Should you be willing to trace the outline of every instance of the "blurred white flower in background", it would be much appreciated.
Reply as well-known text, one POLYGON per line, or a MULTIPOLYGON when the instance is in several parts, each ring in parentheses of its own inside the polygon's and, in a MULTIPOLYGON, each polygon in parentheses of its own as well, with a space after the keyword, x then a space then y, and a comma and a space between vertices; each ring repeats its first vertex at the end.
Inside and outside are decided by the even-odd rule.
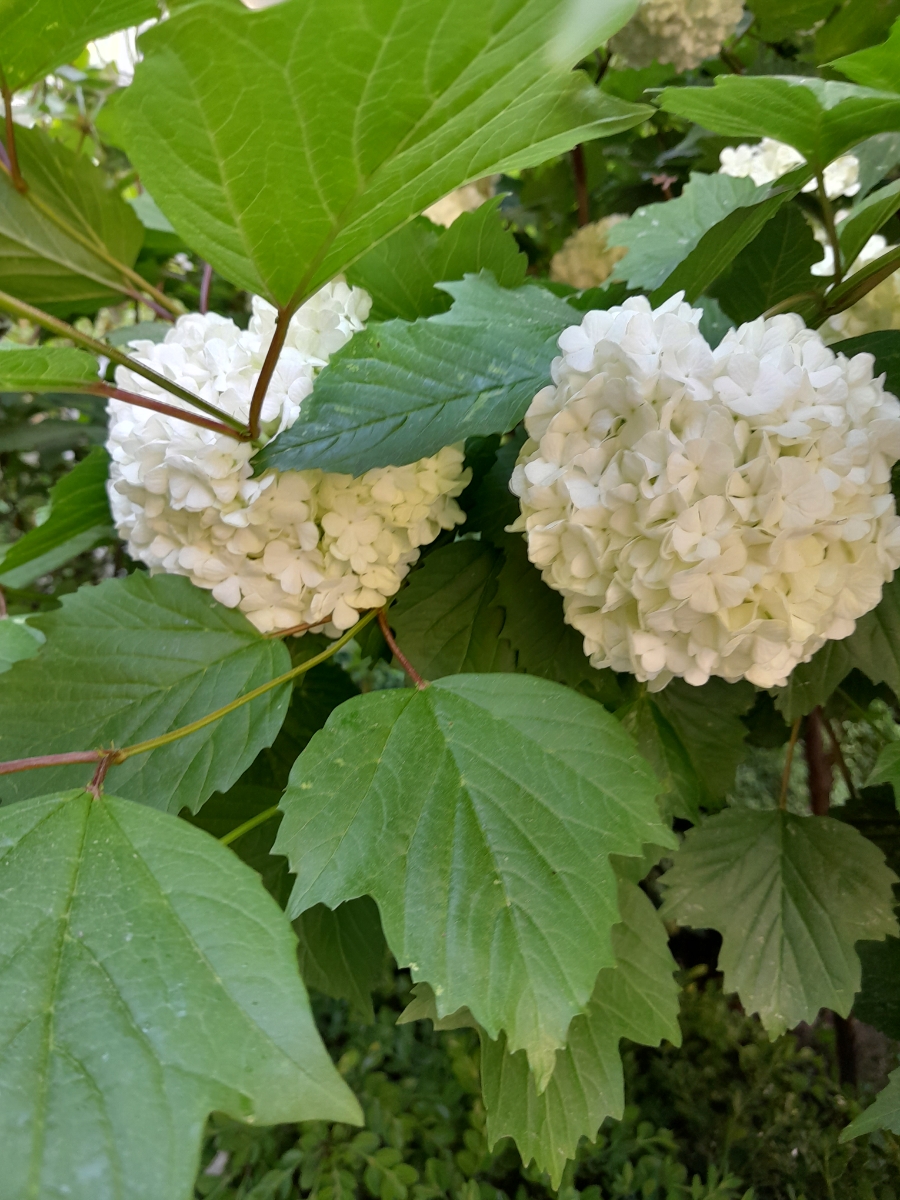
POLYGON ((499 176, 492 175, 456 189, 423 211, 423 215, 436 224, 448 227, 463 213, 476 210, 488 199, 495 194, 495 189, 499 176))
POLYGON ((602 284, 610 275, 614 266, 627 252, 627 248, 608 244, 608 233, 617 224, 627 218, 623 215, 614 214, 583 226, 568 237, 559 251, 553 256, 550 266, 550 278, 555 281, 566 283, 575 288, 584 289, 602 284))
MULTIPOLYGON (((465 519, 455 500, 468 480, 461 447, 450 447, 410 465, 372 469, 360 478, 314 470, 252 474, 253 447, 222 434, 111 399, 108 449, 112 459, 108 489, 114 520, 131 556, 157 571, 186 575, 227 606, 239 608, 264 633, 309 623, 334 636, 356 622, 360 610, 380 606, 395 592, 424 545, 465 519)), ((215 314, 181 316, 163 342, 133 341, 132 356, 226 412, 246 421, 256 380, 274 331, 275 309, 256 296, 248 331, 215 314)), ((294 316, 261 412, 264 432, 268 439, 294 422, 320 368, 365 323, 372 301, 365 291, 335 281, 307 301, 294 316)), ((187 406, 124 367, 116 372, 117 386, 181 407, 187 406)))
MULTIPOLYGON (((735 147, 725 147, 720 154, 720 173, 735 177, 749 177, 759 186, 772 182, 806 162, 805 158, 791 146, 771 138, 765 138, 755 144, 741 144, 735 147)), ((836 159, 825 168, 823 175, 826 193, 830 200, 843 196, 851 197, 859 191, 859 161, 853 154, 846 154, 836 159)), ((817 180, 810 180, 802 190, 807 193, 816 191, 817 180)))
POLYGON ((680 72, 698 66, 707 59, 718 54, 724 42, 733 35, 743 14, 743 0, 644 0, 634 16, 609 42, 610 49, 630 68, 644 68, 655 62, 671 64, 680 72))
MULTIPOLYGON (((828 344, 880 330, 900 330, 900 272, 895 271, 849 308, 827 319, 820 329, 823 338, 828 344)), ((891 249, 884 236, 875 234, 868 240, 856 260, 845 274, 847 278, 891 249)), ((833 275, 833 252, 823 230, 816 230, 816 236, 825 246, 825 257, 811 268, 813 274, 823 276, 833 275)))
POLYGON ((525 418, 528 435, 510 485, 520 498, 521 517, 512 528, 526 532, 529 558, 564 599, 565 619, 583 634, 592 665, 630 672, 659 688, 675 675, 699 686, 714 674, 731 681, 745 677, 762 688, 781 684, 827 640, 847 637, 859 617, 879 603, 883 584, 900 564, 900 526, 890 489, 891 466, 900 456, 900 402, 884 391, 870 355, 838 356, 793 313, 756 320, 730 332, 712 350, 697 328, 702 314, 675 296, 654 311, 642 296, 606 311, 591 312, 561 335, 550 386, 537 394, 525 418))

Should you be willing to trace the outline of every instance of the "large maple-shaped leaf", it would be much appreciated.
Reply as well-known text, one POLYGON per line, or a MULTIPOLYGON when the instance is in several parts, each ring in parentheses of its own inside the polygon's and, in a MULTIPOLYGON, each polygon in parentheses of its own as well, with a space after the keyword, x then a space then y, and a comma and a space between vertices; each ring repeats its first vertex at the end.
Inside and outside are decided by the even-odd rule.
POLYGON ((621 5, 600 5, 583 24, 567 62, 554 61, 548 48, 567 5, 564 0, 441 0, 289 0, 255 13, 230 0, 198 0, 140 38, 144 59, 116 113, 124 120, 127 150, 151 194, 184 239, 227 278, 282 305, 300 301, 428 205, 461 184, 495 172, 536 164, 586 139, 618 132, 643 120, 650 110, 601 93, 584 74, 568 69, 628 18, 621 5))
MULTIPOLYGON (((0 688, 0 760, 45 754, 128 746, 187 725, 290 669, 289 653, 280 642, 262 637, 241 613, 223 607, 183 577, 136 573, 123 580, 110 580, 62 598, 62 608, 30 620, 48 639, 36 657, 13 665, 0 688)), ((126 797, 160 808, 198 808, 213 791, 226 791, 279 731, 290 696, 290 684, 272 690, 227 716, 171 744, 131 758, 109 770, 110 786, 126 797)), ((4 776, 0 782, 2 800, 18 800, 47 790, 83 785, 90 768, 68 766, 4 776)))
POLYGON ((399 962, 435 988, 440 1016, 466 1006, 493 1038, 506 1029, 513 1052, 523 1047, 542 1082, 548 1078, 572 1017, 588 1002, 599 969, 614 962, 609 933, 618 918, 611 854, 638 856, 644 843, 671 844, 671 833, 660 823, 654 800, 658 784, 628 735, 601 706, 561 686, 536 678, 498 674, 448 676, 424 690, 393 690, 364 695, 339 706, 297 761, 281 806, 285 813, 274 850, 287 855, 297 880, 288 909, 293 916, 321 901, 331 907, 365 893, 378 903, 388 944, 399 962))
POLYGON ((76 791, 32 800, 0 810, 0 1141, 3 1145, 2 1200, 51 1200, 189 1200, 206 1117, 212 1109, 264 1124, 315 1118, 361 1121, 357 1103, 337 1075, 317 1034, 296 962, 296 945, 286 920, 254 874, 211 837, 171 817, 124 800, 76 791))
POLYGON ((758 1013, 770 1036, 777 1036, 802 1021, 812 1021, 822 1006, 847 1016, 860 985, 860 962, 854 947, 858 940, 878 940, 898 930, 893 911, 892 884, 897 881, 880 850, 849 825, 827 817, 801 817, 782 811, 755 812, 729 809, 689 832, 673 866, 662 879, 668 890, 662 915, 693 927, 718 929, 723 939, 719 960, 726 990, 737 992, 746 1011, 758 1013))
POLYGON ((486 1132, 489 1145, 507 1136, 514 1138, 526 1165, 533 1159, 541 1170, 549 1171, 553 1187, 558 1189, 567 1159, 574 1158, 581 1136, 593 1138, 606 1117, 621 1118, 624 1108, 624 1081, 618 1041, 623 1037, 651 1046, 665 1039, 679 1045, 678 987, 672 975, 676 965, 668 948, 666 931, 649 898, 633 883, 622 882, 619 886, 621 921, 611 932, 616 966, 601 970, 585 1012, 576 1016, 569 1027, 565 1049, 557 1051, 554 1071, 545 1090, 539 1093, 524 1052, 509 1054, 504 1035, 494 1042, 482 1033, 481 1080, 487 1116, 486 1132))

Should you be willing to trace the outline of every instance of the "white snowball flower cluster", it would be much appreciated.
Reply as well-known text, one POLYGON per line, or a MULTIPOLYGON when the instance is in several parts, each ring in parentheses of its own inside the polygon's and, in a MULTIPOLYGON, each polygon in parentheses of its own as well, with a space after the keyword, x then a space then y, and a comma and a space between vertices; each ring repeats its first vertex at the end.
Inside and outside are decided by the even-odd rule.
POLYGON ((614 214, 579 228, 564 242, 560 250, 553 256, 550 266, 550 278, 555 281, 566 283, 575 288, 584 289, 602 284, 610 275, 614 266, 627 252, 627 248, 608 244, 608 232, 617 224, 626 219, 624 215, 614 214))
MULTIPOLYGON (((720 154, 720 173, 735 177, 750 177, 757 186, 770 183, 805 163, 805 158, 791 146, 771 138, 765 138, 755 144, 741 144, 735 147, 725 147, 720 154)), ((859 191, 859 160, 853 154, 845 154, 836 159, 826 167, 823 173, 826 194, 831 200, 843 196, 851 197, 859 191)), ((816 191, 817 180, 811 180, 802 190, 808 193, 816 191)))
POLYGON ((610 47, 629 67, 644 68, 656 61, 673 65, 679 71, 691 69, 718 53, 724 41, 734 33, 743 13, 743 0, 644 0, 636 14, 610 41, 610 47))
POLYGON ((561 335, 550 386, 537 394, 525 418, 528 436, 511 482, 523 514, 512 528, 527 532, 529 558, 564 599, 566 620, 583 634, 592 665, 630 672, 659 689, 675 675, 699 686, 714 674, 733 682, 743 677, 764 688, 781 684, 827 640, 849 636, 857 618, 878 604, 883 584, 900 564, 900 526, 890 489, 890 465, 900 457, 900 404, 873 375, 872 355, 837 356, 794 313, 759 319, 730 331, 714 350, 698 331, 701 311, 691 309, 678 295, 654 311, 642 296, 606 311, 593 311, 561 335))
MULTIPOLYGON (((895 271, 849 308, 827 320, 822 326, 820 331, 826 344, 880 330, 900 330, 900 271, 895 271)), ((848 276, 883 255, 890 248, 884 236, 875 234, 871 237, 850 269, 848 276)), ((833 251, 826 242, 824 259, 812 267, 812 274, 828 276, 833 275, 833 251)))
MULTIPOLYGON (((274 471, 252 478, 252 447, 227 436, 114 399, 109 404, 110 500, 115 523, 132 556, 156 571, 184 574, 226 606, 240 608, 263 633, 309 623, 334 636, 357 621, 360 610, 382 605, 395 592, 424 545, 465 518, 454 500, 468 481, 461 448, 450 447, 410 465, 370 470, 360 478, 318 470, 274 471)), ((160 344, 132 342, 134 357, 232 415, 246 421, 253 389, 274 329, 275 309, 257 296, 248 331, 215 314, 182 316, 160 344)), ((323 288, 296 312, 262 410, 263 427, 268 438, 293 423, 320 367, 363 326, 372 301, 366 292, 338 281, 323 288)), ((118 387, 182 407, 181 402, 124 367, 115 374, 118 387)))

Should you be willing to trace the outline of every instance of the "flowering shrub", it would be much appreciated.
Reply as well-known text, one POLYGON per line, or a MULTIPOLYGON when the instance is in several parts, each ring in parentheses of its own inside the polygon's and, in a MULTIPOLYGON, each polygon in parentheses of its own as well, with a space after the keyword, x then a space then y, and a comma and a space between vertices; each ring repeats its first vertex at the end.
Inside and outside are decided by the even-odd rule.
MULTIPOLYGON (((207 1119, 268 1126, 313 1122, 270 1186, 333 1200, 361 1185, 381 1200, 477 1192, 472 1156, 502 1145, 545 1190, 602 1186, 655 1186, 652 1174, 607 1170, 578 1146, 626 1115, 622 1047, 676 1047, 691 926, 718 949, 718 973, 762 1038, 828 1017, 859 1016, 897 1037, 896 809, 900 722, 900 531, 892 489, 900 459, 900 349, 895 280, 900 261, 900 44, 884 5, 857 22, 854 0, 819 10, 767 0, 573 4, 568 0, 280 0, 9 2, 0 25, 0 381, 0 1200, 188 1200, 207 1119), (413 987, 399 1021, 462 1032, 479 1121, 465 1171, 456 1152, 403 1162, 401 1117, 359 1105, 352 1061, 331 1062, 305 989, 346 1001, 364 1022, 390 957, 413 987), (132 49, 127 72, 85 46, 112 35, 132 49), (751 795, 739 786, 753 746, 768 757, 751 795), (865 782, 851 744, 861 712, 867 719, 865 782)), ((871 1105, 848 1115, 842 1138, 900 1128, 900 1073, 871 1105)), ((691 1193, 723 1196, 740 1186, 714 1163, 691 1193)), ((217 1152, 205 1194, 228 1187, 217 1152)), ((612 1156, 628 1120, 594 1152, 612 1156)), ((670 1163, 673 1196, 689 1184, 670 1163)))

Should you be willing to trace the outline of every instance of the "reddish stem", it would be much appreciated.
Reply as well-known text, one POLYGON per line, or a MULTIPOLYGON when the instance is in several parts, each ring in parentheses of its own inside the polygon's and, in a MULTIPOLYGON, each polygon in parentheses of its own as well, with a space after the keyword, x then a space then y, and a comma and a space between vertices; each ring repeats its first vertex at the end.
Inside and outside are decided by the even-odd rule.
POLYGON ((273 336, 256 383, 251 403, 248 421, 248 427, 251 440, 257 440, 260 434, 260 416, 265 397, 279 357, 285 341, 294 309, 290 307, 278 310, 273 336))
POLYGON ((74 764, 95 763, 107 756, 114 760, 118 752, 114 752, 99 750, 62 753, 0 762, 0 776, 35 769, 74 764))
POLYGON ((582 227, 588 224, 590 220, 589 193, 587 183, 587 177, 583 146, 579 144, 572 149, 571 157, 578 207, 578 225, 582 227))
POLYGON ((423 690, 430 685, 414 668, 398 646, 388 623, 385 609, 380 609, 378 615, 378 622, 382 633, 391 651, 409 678, 415 685, 418 690, 423 690))
POLYGON ((0 589, 0 619, 5 619, 8 615, 7 605, 4 592, 1 586, 0 589))
POLYGON ((94 795, 95 799, 99 799, 102 793, 104 780, 110 766, 114 764, 116 760, 116 756, 115 752, 111 751, 104 754, 99 763, 89 784, 85 789, 94 795))
POLYGON ((0 68, 0 94, 4 103, 6 138, 6 156, 8 160, 11 180, 16 190, 23 194, 28 190, 28 186, 21 174, 17 156, 12 107, 12 96, 1 67, 0 68))
POLYGON ((178 408, 101 382, 89 385, 82 390, 89 393, 116 399, 166 415, 225 435, 239 441, 247 441, 251 439, 248 432, 238 432, 226 425, 187 410, 178 408))
POLYGON ((817 707, 809 714, 805 725, 804 742, 808 773, 808 785, 812 814, 819 816, 828 815, 833 779, 833 768, 831 759, 826 749, 823 734, 823 721, 821 708, 817 707))
POLYGON ((302 634, 314 628, 320 628, 327 624, 327 620, 316 623, 303 623, 284 629, 272 631, 262 635, 267 638, 283 638, 289 636, 302 634))
POLYGON ((174 314, 159 304, 150 297, 129 288, 125 289, 127 295, 137 303, 145 305, 150 308, 160 319, 170 323, 174 323, 176 319, 174 314))
POLYGON ((210 291, 212 279, 212 266, 207 262, 205 262, 203 268, 200 287, 199 300, 199 313, 204 314, 208 313, 210 291))

